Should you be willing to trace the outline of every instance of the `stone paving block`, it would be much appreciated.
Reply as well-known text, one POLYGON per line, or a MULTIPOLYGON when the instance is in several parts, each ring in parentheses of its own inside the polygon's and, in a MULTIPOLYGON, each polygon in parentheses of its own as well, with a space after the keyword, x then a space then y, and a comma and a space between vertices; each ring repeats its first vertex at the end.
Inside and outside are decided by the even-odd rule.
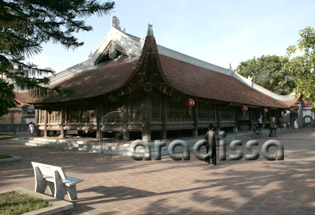
MULTIPOLYGON (((54 148, 29 147, 20 145, 14 145, 1 141, 0 146, 1 153, 12 154, 23 158, 23 162, 10 165, 1 165, 0 172, 0 191, 12 187, 19 186, 29 189, 34 189, 34 177, 30 162, 35 161, 60 166, 70 175, 86 180, 77 187, 78 199, 75 203, 73 214, 105 214, 109 215, 132 214, 214 214, 218 215, 229 214, 238 215, 255 214, 307 214, 314 214, 315 187, 314 183, 315 173, 315 155, 315 135, 311 136, 315 128, 301 129, 296 133, 280 134, 275 138, 285 145, 285 161, 268 161, 261 157, 256 161, 218 161, 218 165, 214 166, 198 160, 191 153, 191 160, 175 162, 167 156, 163 156, 161 161, 135 161, 128 157, 114 156, 110 160, 93 153, 70 151, 54 148)), ((259 139, 260 145, 270 138, 259 139)))

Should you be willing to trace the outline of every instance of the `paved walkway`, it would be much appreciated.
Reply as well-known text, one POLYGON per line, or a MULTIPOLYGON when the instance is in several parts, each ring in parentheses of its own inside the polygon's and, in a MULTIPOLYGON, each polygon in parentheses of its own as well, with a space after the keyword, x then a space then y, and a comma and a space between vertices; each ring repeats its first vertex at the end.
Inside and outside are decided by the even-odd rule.
MULTIPOLYGON (((0 144, 0 154, 10 154, 23 157, 23 162, 10 165, 0 165, 0 190, 19 186, 29 189, 34 189, 34 179, 30 161, 35 161, 63 166, 67 174, 73 176, 84 179, 83 183, 78 184, 78 199, 75 203, 73 214, 102 214, 106 215, 127 214, 218 214, 239 214, 243 215, 250 214, 280 214, 315 214, 315 128, 307 128, 293 133, 283 134, 276 137, 285 147, 285 161, 268 161, 262 157, 255 161, 247 161, 243 159, 239 161, 219 161, 217 167, 198 160, 191 154, 191 161, 174 161, 167 157, 162 157, 162 161, 135 161, 128 157, 99 158, 97 153, 74 152, 57 149, 29 147, 18 145, 8 145, 4 139, 0 144)), ((259 139, 260 146, 268 139, 259 139)))

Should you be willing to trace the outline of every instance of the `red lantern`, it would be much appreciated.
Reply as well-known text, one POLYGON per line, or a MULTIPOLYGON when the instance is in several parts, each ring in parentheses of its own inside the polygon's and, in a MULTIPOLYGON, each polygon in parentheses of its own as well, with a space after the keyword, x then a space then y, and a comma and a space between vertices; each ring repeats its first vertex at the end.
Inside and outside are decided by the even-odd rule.
POLYGON ((285 115, 287 113, 287 109, 284 109, 283 112, 285 115))
POLYGON ((190 109, 195 106, 195 101, 193 99, 189 98, 190 99, 187 99, 185 103, 188 108, 190 109))
POLYGON ((268 108, 264 108, 263 111, 264 114, 267 114, 268 112, 268 108))
POLYGON ((241 113, 242 111, 245 116, 246 112, 248 112, 248 107, 245 105, 244 104, 241 108, 241 113))

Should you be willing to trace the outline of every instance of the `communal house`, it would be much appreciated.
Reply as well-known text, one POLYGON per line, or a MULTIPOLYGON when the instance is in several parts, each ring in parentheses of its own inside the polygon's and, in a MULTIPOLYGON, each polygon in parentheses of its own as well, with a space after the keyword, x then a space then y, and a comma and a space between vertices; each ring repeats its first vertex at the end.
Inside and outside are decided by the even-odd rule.
POLYGON ((70 131, 75 131, 79 134, 98 137, 107 136, 111 133, 120 133, 125 140, 142 138, 145 142, 154 139, 165 139, 183 136, 194 136, 203 135, 210 123, 214 123, 217 128, 229 132, 237 132, 241 130, 249 130, 260 113, 265 115, 264 122, 267 126, 272 115, 277 118, 281 117, 282 111, 293 105, 298 100, 292 96, 281 96, 273 93, 259 86, 229 69, 223 68, 158 45, 155 40, 152 25, 149 25, 146 38, 142 39, 124 32, 119 25, 119 21, 115 16, 112 20, 112 27, 107 35, 96 51, 85 61, 55 75, 51 80, 51 86, 57 86, 65 92, 61 95, 56 94, 38 98, 33 97, 28 93, 16 93, 16 99, 34 105, 36 109, 36 127, 45 136, 54 134, 63 137, 70 131))

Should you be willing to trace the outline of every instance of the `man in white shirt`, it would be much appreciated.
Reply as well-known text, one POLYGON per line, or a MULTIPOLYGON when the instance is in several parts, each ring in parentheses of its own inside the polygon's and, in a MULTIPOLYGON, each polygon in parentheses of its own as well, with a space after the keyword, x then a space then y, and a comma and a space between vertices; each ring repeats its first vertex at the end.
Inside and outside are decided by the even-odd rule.
POLYGON ((34 136, 34 130, 35 128, 33 123, 31 121, 29 124, 29 129, 31 133, 32 136, 34 136))

